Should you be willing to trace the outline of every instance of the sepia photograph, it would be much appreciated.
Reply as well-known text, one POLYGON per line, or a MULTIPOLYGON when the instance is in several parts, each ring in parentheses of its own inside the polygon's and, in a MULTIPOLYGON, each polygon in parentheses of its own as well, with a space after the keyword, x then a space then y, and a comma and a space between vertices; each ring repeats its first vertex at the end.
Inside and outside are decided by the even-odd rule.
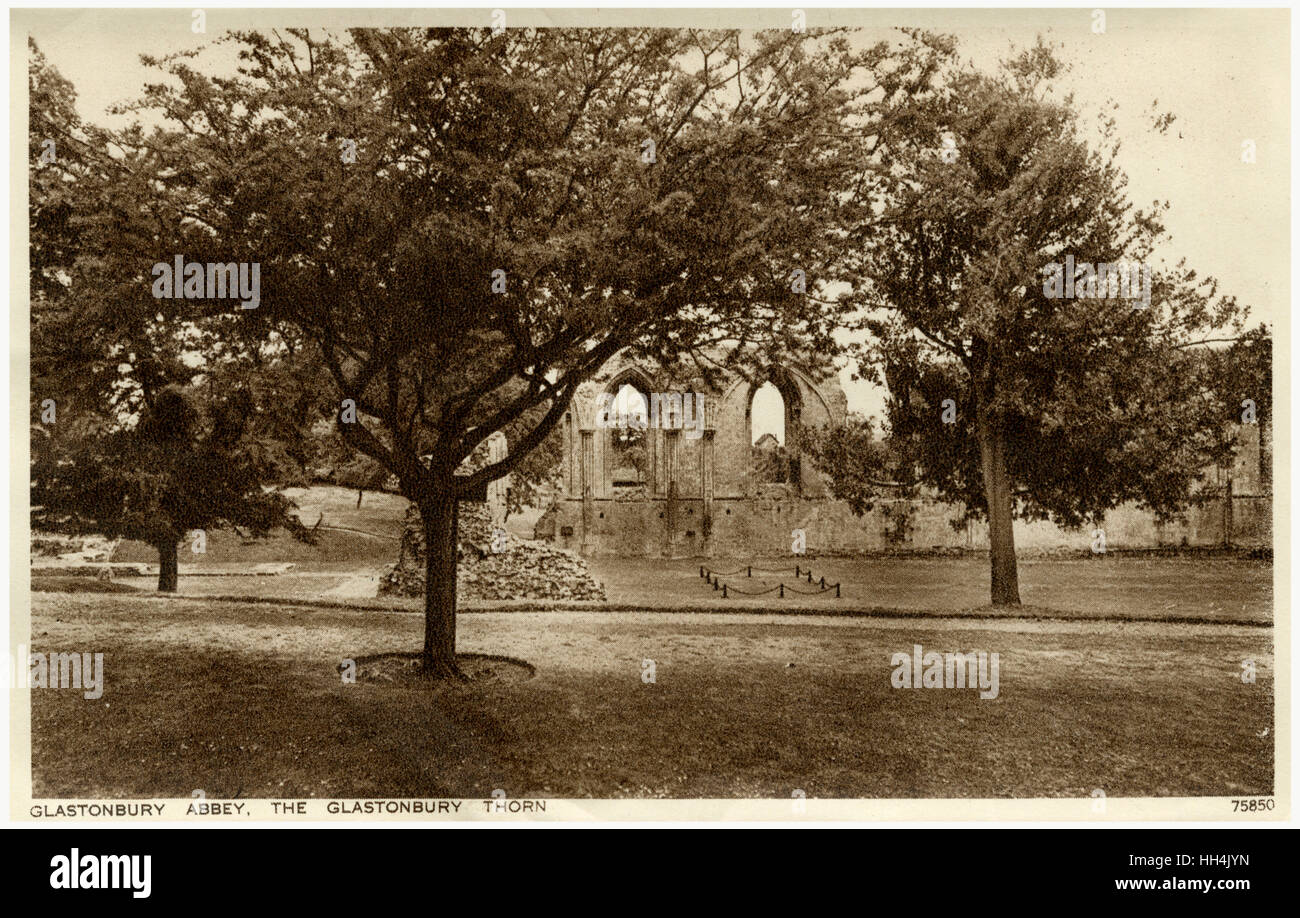
POLYGON ((1291 292, 1290 10, 1214 9, 211 9, 11 9, 11 819, 30 823, 320 821, 1289 820, 1290 808, 1288 317, 1291 292))

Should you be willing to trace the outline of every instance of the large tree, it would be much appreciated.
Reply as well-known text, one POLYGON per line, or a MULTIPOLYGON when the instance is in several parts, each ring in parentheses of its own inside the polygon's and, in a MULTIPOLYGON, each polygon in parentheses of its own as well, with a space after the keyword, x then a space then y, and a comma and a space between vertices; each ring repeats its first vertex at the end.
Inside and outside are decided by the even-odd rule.
POLYGON ((1164 238, 1159 209, 1137 210, 1127 198, 1112 122, 1082 123, 1071 100, 1050 91, 1062 70, 1051 49, 1039 44, 989 74, 966 67, 949 69, 929 91, 906 97, 886 129, 893 134, 871 190, 873 212, 859 229, 862 282, 856 288, 867 338, 860 355, 869 375, 889 386, 890 444, 905 472, 989 523, 992 603, 1020 603, 1012 520, 1046 517, 1068 527, 1099 520, 1107 509, 1129 500, 1167 516, 1186 506, 1205 467, 1221 459, 1228 414, 1216 400, 1203 398, 1205 381, 1187 352, 1202 344, 1233 338, 1240 330, 1243 310, 1180 262, 1172 267, 1154 263, 1157 246, 1164 238), (1089 290, 1086 266, 1122 263, 1150 270, 1150 296, 1118 297, 1107 279, 1089 290))
POLYGON ((166 191, 191 220, 206 228, 223 258, 260 262, 263 294, 254 322, 303 342, 326 370, 341 435, 398 477, 402 492, 418 506, 429 547, 423 663, 429 676, 455 676, 456 502, 515 468, 556 428, 577 388, 618 350, 631 347, 671 362, 723 344, 733 360, 806 346, 828 352, 841 306, 815 297, 825 284, 843 278, 846 194, 876 143, 879 104, 928 79, 934 53, 922 39, 855 50, 842 34, 705 32, 689 30, 398 30, 330 34, 301 31, 231 36, 243 63, 233 78, 202 76, 185 57, 156 62, 177 80, 151 88, 141 103, 167 120, 146 142, 166 164, 166 191), (511 455, 465 476, 455 473, 480 442, 501 429, 511 438, 511 455))

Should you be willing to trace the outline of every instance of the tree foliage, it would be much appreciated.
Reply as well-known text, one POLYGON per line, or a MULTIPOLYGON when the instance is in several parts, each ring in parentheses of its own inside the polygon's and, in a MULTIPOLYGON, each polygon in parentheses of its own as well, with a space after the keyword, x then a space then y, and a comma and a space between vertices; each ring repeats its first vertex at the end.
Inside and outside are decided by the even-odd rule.
POLYGON ((33 46, 29 74, 31 104, 30 143, 34 158, 31 181, 32 527, 140 540, 159 549, 161 589, 176 589, 176 546, 188 531, 230 526, 257 537, 280 525, 306 539, 287 499, 267 486, 291 476, 302 458, 300 428, 306 405, 290 355, 281 345, 231 336, 230 316, 194 314, 151 295, 150 265, 171 259, 179 213, 149 173, 147 150, 121 151, 104 131, 79 122, 73 90, 33 46), (54 159, 39 159, 53 136, 54 159))
POLYGON ((855 51, 842 33, 741 33, 686 30, 382 30, 232 34, 242 64, 234 77, 204 76, 183 55, 156 62, 180 84, 152 86, 138 106, 164 115, 167 124, 149 136, 118 138, 159 158, 150 168, 203 258, 262 264, 262 306, 244 319, 247 334, 271 331, 304 344, 327 375, 342 436, 391 472, 422 513, 429 553, 425 662, 431 672, 454 672, 455 506, 458 498, 519 467, 549 437, 579 386, 619 350, 630 348, 668 363, 721 346, 732 363, 804 347, 829 353, 844 304, 816 299, 824 284, 844 279, 846 191, 864 171, 882 103, 928 78, 933 51, 916 39, 855 51), (496 430, 508 432, 510 455, 467 476, 453 472, 496 430))
POLYGON ((1221 460, 1227 414, 1221 399, 1206 397, 1205 381, 1190 353, 1207 340, 1231 339, 1241 332, 1244 310, 1187 266, 1156 264, 1157 243, 1164 239, 1160 205, 1137 210, 1128 198, 1112 121, 1102 123, 1094 140, 1069 97, 1058 98, 1050 89, 1062 70, 1051 49, 1039 43, 990 74, 962 66, 948 68, 929 91, 902 98, 872 186, 873 211, 858 229, 862 281, 855 290, 867 338, 858 355, 868 376, 887 385, 890 445, 921 483, 990 523, 994 602, 1019 602, 1011 520, 1047 518, 1069 527, 1096 520, 1108 509, 1128 500, 1167 516, 1185 507, 1207 465, 1221 460), (1150 298, 1123 299, 1104 284, 1081 296, 1060 296, 1047 281, 1073 265, 1083 290, 1086 265, 1142 265, 1150 270, 1150 298))

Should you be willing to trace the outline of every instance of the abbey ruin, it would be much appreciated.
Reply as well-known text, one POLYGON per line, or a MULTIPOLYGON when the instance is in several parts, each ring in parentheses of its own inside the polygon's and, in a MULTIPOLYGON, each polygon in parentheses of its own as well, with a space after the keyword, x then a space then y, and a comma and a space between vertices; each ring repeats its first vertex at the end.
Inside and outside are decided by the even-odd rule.
MULTIPOLYGON (((932 498, 885 494, 866 515, 856 516, 845 502, 832 497, 826 482, 792 443, 783 445, 772 435, 754 437, 754 399, 766 381, 776 387, 784 404, 784 430, 843 423, 848 403, 837 378, 793 363, 773 369, 766 380, 755 381, 730 373, 719 386, 630 360, 624 353, 611 360, 597 377, 583 384, 562 421, 563 444, 559 491, 536 527, 535 536, 589 556, 660 557, 744 557, 790 553, 800 530, 808 553, 836 554, 987 549, 983 523, 952 524, 961 517, 961 508, 932 498), (631 403, 647 421, 652 401, 656 409, 655 424, 627 425, 617 412, 631 403), (677 401, 668 394, 703 393, 704 399, 677 401)), ((1161 524, 1148 512, 1127 504, 1108 513, 1103 526, 1109 550, 1226 546, 1250 548, 1270 546, 1272 506, 1267 437, 1258 425, 1241 425, 1233 467, 1207 470, 1207 486, 1225 489, 1227 495, 1189 509, 1183 519, 1161 524)), ((1066 530, 1047 522, 1016 521, 1016 546, 1023 551, 1088 550, 1094 539, 1093 529, 1066 530)))

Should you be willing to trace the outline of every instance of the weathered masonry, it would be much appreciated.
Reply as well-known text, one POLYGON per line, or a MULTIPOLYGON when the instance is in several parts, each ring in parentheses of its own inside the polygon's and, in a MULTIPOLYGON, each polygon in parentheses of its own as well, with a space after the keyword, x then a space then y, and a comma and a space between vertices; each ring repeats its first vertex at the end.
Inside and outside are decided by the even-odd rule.
MULTIPOLYGON (((697 555, 789 552, 792 529, 808 522, 809 515, 830 508, 823 480, 793 452, 773 451, 771 474, 762 475, 755 469, 751 411, 757 384, 738 376, 728 376, 720 388, 708 387, 698 379, 673 377, 660 368, 637 366, 616 355, 598 377, 582 385, 563 421, 562 487, 553 506, 539 523, 537 535, 590 555, 687 557, 697 555), (687 415, 694 425, 675 424, 666 416, 676 409, 675 398, 661 423, 642 430, 609 424, 600 416, 610 401, 629 387, 638 394, 632 400, 647 409, 662 396, 703 393, 703 417, 687 415)), ((844 421, 846 397, 833 379, 817 378, 798 366, 776 368, 769 378, 782 395, 787 430, 799 423, 821 425, 844 421)))
MULTIPOLYGON (((815 373, 796 363, 774 368, 763 381, 729 375, 717 387, 618 355, 594 378, 581 386, 562 422, 561 489, 537 525, 535 535, 588 556, 665 557, 745 557, 790 554, 795 530, 803 530, 809 554, 988 548, 983 524, 952 526, 961 509, 933 499, 883 499, 866 516, 855 516, 845 502, 830 497, 826 483, 789 441, 782 445, 773 437, 754 438, 754 396, 767 381, 780 393, 787 433, 800 424, 818 426, 843 423, 847 410, 845 394, 834 376, 815 373), (653 402, 661 418, 643 429, 617 420, 628 413, 648 415, 653 402), (681 418, 675 396, 703 393, 702 418, 692 400, 681 418)), ((1210 483, 1229 484, 1229 497, 1188 511, 1185 520, 1161 525, 1147 512, 1126 505, 1109 513, 1104 524, 1108 549, 1230 545, 1260 548, 1271 544, 1271 501, 1266 444, 1262 454, 1259 426, 1241 427, 1236 461, 1227 474, 1211 470, 1210 483)), ((1063 530, 1047 522, 1016 522, 1017 547, 1024 550, 1089 549, 1092 529, 1063 530)))

